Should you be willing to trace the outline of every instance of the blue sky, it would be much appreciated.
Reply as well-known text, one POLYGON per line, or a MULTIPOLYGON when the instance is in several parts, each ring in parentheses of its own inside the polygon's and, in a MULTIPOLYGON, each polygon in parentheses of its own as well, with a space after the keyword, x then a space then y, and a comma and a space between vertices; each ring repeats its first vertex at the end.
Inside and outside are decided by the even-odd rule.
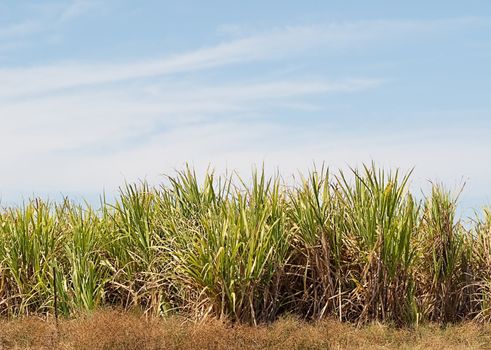
POLYGON ((467 182, 462 199, 463 207, 477 207, 491 203, 491 3, 487 1, 369 1, 247 1, 114 1, 110 0, 38 1, 6 1, 0 2, 0 165, 0 193, 3 203, 18 203, 34 194, 57 199, 61 194, 94 200, 103 190, 112 195, 123 182, 146 178, 153 183, 189 162, 201 171, 211 165, 218 170, 233 169, 246 174, 253 164, 264 163, 269 170, 278 169, 285 175, 310 168, 313 162, 324 162, 335 169, 373 160, 385 167, 415 168, 413 180, 415 188, 428 186, 428 180, 445 182, 451 189, 467 182))

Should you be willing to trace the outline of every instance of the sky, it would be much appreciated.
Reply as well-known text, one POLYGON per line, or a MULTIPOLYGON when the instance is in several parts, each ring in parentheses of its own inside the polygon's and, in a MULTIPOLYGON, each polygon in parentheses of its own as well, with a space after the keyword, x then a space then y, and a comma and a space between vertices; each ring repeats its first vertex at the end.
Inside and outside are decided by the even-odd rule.
POLYGON ((285 177, 324 163, 335 171, 373 161, 385 168, 408 170, 414 167, 413 188, 427 188, 430 182, 442 182, 455 191, 466 183, 460 200, 465 211, 491 204, 491 1, 243 1, 148 1, 112 0, 28 1, 0 0, 0 195, 2 204, 18 204, 34 196, 56 199, 64 195, 95 202, 103 191, 111 197, 122 183, 146 179, 152 183, 163 182, 163 174, 171 174, 190 163, 199 173, 212 166, 218 173, 227 170, 249 175, 252 167, 264 165, 267 171, 278 171, 285 177))

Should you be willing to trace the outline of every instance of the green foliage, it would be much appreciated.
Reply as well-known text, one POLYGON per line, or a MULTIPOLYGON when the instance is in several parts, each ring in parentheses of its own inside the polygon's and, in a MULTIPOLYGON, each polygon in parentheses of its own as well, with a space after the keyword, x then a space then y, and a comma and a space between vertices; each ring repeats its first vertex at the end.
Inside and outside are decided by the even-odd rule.
POLYGON ((300 183, 287 187, 278 175, 267 177, 263 171, 255 171, 250 179, 243 180, 236 175, 215 176, 213 172, 206 173, 201 182, 190 167, 167 179, 165 186, 152 187, 145 182, 125 185, 114 204, 103 201, 98 210, 66 200, 59 204, 33 200, 19 207, 3 209, 0 213, 0 313, 6 316, 53 313, 56 293, 59 313, 67 315, 104 306, 141 309, 155 315, 178 313, 197 318, 211 316, 254 324, 273 320, 282 314, 296 314, 309 320, 333 316, 345 321, 360 323, 377 320, 405 325, 427 320, 445 323, 465 319, 491 320, 491 214, 489 210, 470 227, 464 226, 456 216, 456 197, 440 186, 433 186, 431 195, 419 204, 409 191, 410 173, 386 172, 372 165, 333 176, 324 166, 300 177, 300 183))

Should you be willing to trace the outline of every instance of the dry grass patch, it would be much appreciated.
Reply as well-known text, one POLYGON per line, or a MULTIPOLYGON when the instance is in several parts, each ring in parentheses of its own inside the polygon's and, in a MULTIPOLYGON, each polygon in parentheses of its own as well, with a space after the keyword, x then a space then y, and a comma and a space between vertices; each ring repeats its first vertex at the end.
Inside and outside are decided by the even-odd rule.
POLYGON ((443 328, 433 324, 422 326, 415 329, 400 329, 380 324, 371 324, 360 328, 333 320, 326 320, 314 323, 308 323, 292 318, 282 319, 270 325, 250 326, 238 325, 211 319, 198 324, 176 317, 162 319, 146 317, 135 313, 112 311, 99 311, 89 315, 83 315, 73 319, 61 321, 57 332, 54 322, 35 318, 26 318, 0 322, 0 349, 16 349, 111 350, 115 349, 140 350, 175 349, 185 350, 196 349, 269 349, 273 350, 280 349, 491 349, 491 324, 464 323, 443 328))

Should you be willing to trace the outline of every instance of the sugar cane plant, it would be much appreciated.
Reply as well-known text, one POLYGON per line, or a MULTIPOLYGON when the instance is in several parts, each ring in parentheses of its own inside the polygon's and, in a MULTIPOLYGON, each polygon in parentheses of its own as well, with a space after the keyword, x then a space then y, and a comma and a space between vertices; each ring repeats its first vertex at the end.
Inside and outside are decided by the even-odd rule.
POLYGON ((410 172, 382 170, 372 164, 346 172, 333 172, 325 167, 317 168, 293 181, 286 181, 278 174, 267 176, 264 170, 255 170, 250 178, 232 174, 217 176, 211 170, 200 177, 189 167, 165 179, 159 187, 144 182, 123 185, 115 201, 102 200, 98 208, 66 200, 58 203, 34 199, 21 205, 0 209, 0 314, 7 317, 35 314, 68 316, 105 307, 140 310, 153 315, 179 314, 198 319, 213 317, 252 324, 271 321, 284 314, 293 314, 306 319, 334 318, 359 324, 376 320, 408 325, 426 321, 445 323, 468 319, 491 320, 491 212, 487 210, 467 224, 457 216, 457 197, 440 185, 434 185, 429 195, 419 201, 410 189, 410 172))

